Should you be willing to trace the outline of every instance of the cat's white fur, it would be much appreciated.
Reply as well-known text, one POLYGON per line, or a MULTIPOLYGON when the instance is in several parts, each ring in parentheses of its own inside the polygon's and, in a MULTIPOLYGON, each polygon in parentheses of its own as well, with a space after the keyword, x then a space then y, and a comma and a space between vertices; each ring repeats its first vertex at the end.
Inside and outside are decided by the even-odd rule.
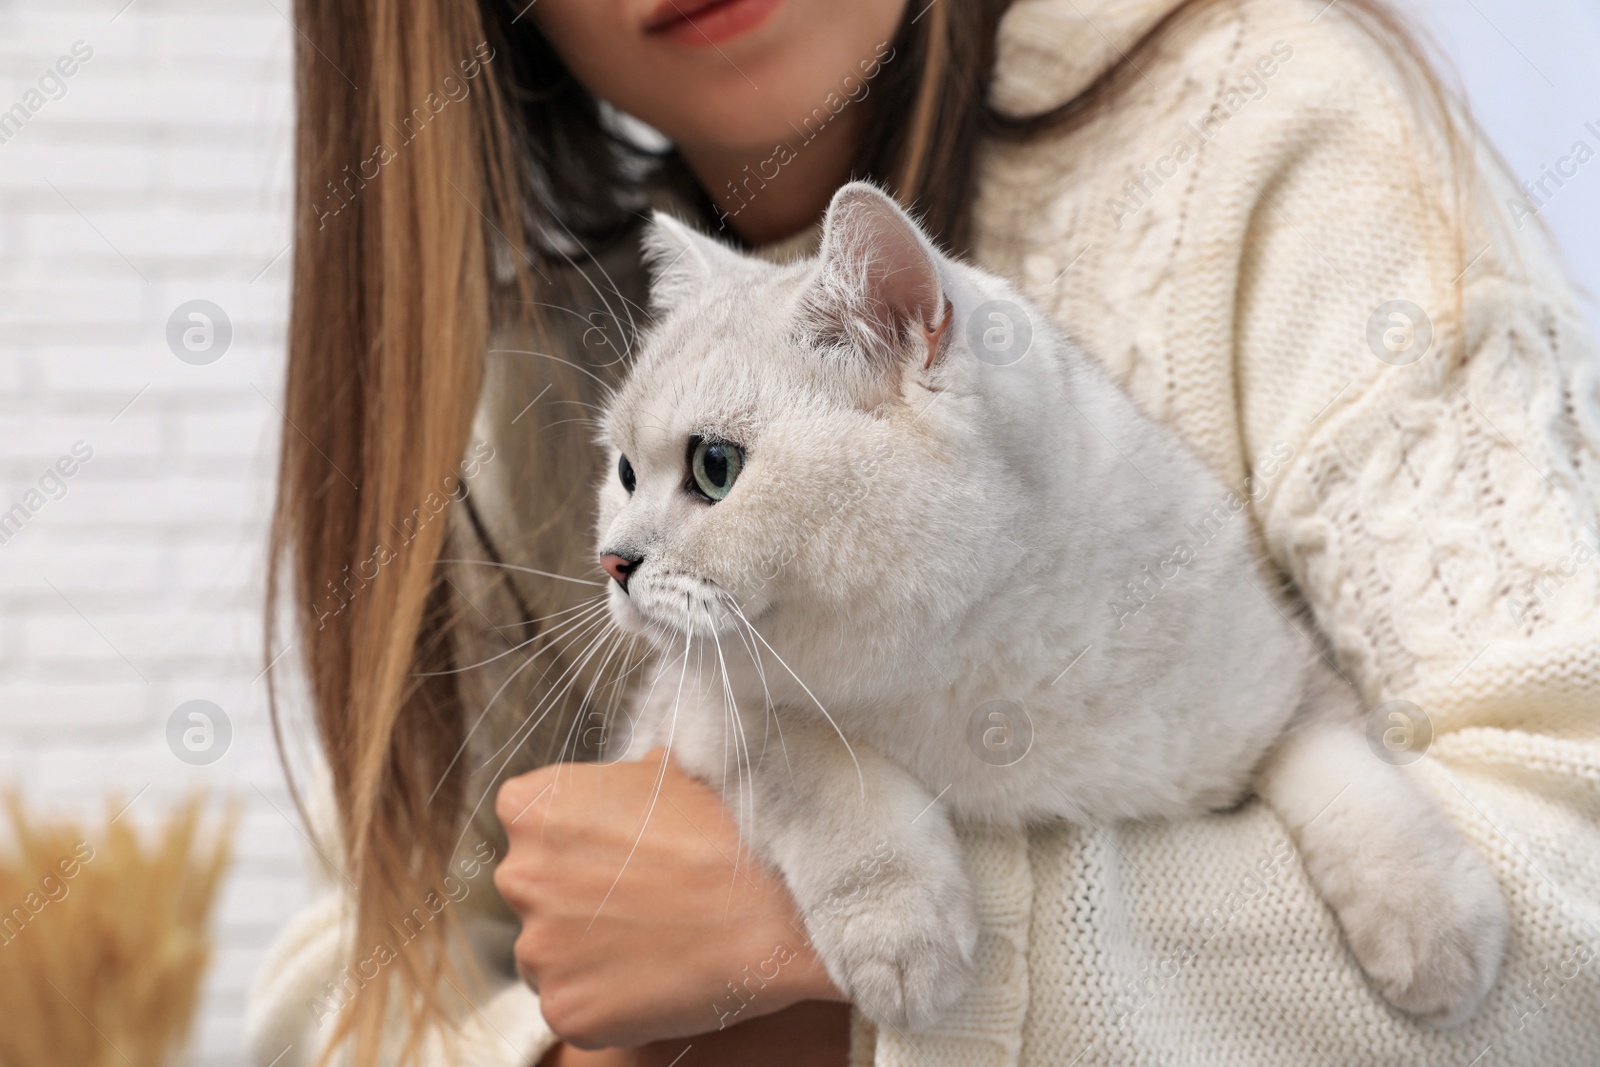
POLYGON ((782 266, 754 260, 659 216, 647 238, 659 321, 603 418, 605 443, 637 473, 631 495, 614 475, 600 492, 599 549, 640 560, 609 600, 616 621, 656 643, 660 662, 617 755, 667 743, 683 768, 724 789, 754 850, 784 873, 832 979, 867 1015, 896 1026, 929 1024, 965 990, 978 929, 951 817, 1011 825, 1058 818, 1084 822, 1198 815, 1260 793, 1294 836, 1305 866, 1375 985, 1396 1007, 1445 1026, 1470 1016, 1496 977, 1507 938, 1508 913, 1489 869, 1406 775, 1368 750, 1358 700, 1292 625, 1254 560, 1246 519, 1220 523, 1204 545, 1190 528, 1228 499, 1228 490, 1172 432, 1142 415, 1123 391, 1004 280, 938 254, 913 222, 881 191, 857 182, 833 198, 818 259, 782 266), (1003 367, 976 357, 968 335, 973 315, 999 300, 1026 316, 1033 340, 1023 358, 1003 367), (689 439, 715 436, 743 447, 747 463, 730 493, 714 505, 687 488, 689 439), (983 731, 1027 728, 978 710, 996 698, 1013 702, 1032 727, 1026 755, 981 759, 983 731), (1124 610, 1130 580, 1152 595, 1135 615, 1124 610))

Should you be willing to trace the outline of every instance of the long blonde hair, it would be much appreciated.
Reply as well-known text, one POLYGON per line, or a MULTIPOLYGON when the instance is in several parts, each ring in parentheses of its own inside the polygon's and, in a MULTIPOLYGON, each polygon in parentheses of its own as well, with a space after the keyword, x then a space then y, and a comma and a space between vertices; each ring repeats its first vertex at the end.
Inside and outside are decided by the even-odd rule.
MULTIPOLYGON (((297 105, 295 253, 280 475, 270 548, 267 659, 277 658, 272 636, 286 593, 296 647, 309 682, 315 731, 330 772, 345 872, 353 886, 357 953, 387 940, 387 927, 427 894, 446 871, 462 820, 463 774, 451 759, 465 738, 464 711, 449 672, 451 601, 439 574, 447 523, 429 522, 374 569, 373 556, 461 464, 479 395, 493 314, 512 308, 537 332, 538 274, 550 256, 537 237, 553 220, 588 243, 603 244, 629 233, 633 219, 621 206, 643 151, 609 133, 596 102, 569 74, 516 0, 297 0, 297 105), (495 301, 492 261, 514 267, 519 300, 495 301), (428 128, 396 149, 390 144, 408 121, 428 128), (328 595, 342 591, 340 611, 327 611, 328 595), (459 98, 443 81, 471 82, 459 98)), ((965 249, 978 144, 984 137, 1030 137, 1069 127, 1113 102, 1130 69, 1184 17, 1230 0, 1186 0, 1080 97, 1051 113, 1019 122, 1001 119, 985 106, 997 25, 1010 0, 943 0, 914 21, 909 9, 874 94, 855 174, 881 181, 917 210, 947 249, 965 249)), ((452 965, 442 948, 451 929, 448 915, 399 953, 340 1015, 334 1040, 353 1039, 357 1065, 376 1063, 389 1015, 398 1003, 408 1023, 405 1060, 426 1026, 447 1015, 438 992, 452 965)), ((1449 130, 1444 94, 1410 35, 1378 0, 1345 0, 1341 7, 1387 45, 1449 130)), ((518 482, 534 503, 571 499, 560 469, 519 471, 518 482)), ((573 397, 592 391, 582 375, 553 362, 549 371, 573 397)), ((580 538, 588 516, 561 519, 580 538)), ((274 731, 285 732, 274 698, 274 731)))

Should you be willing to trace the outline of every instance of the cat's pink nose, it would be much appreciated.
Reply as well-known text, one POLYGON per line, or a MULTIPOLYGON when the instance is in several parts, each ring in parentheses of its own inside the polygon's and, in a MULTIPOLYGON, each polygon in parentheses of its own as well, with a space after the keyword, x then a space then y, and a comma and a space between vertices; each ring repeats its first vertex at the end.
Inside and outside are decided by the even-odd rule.
POLYGON ((639 562, 639 558, 629 558, 613 552, 609 552, 601 554, 600 561, 603 568, 625 591, 629 575, 639 562))

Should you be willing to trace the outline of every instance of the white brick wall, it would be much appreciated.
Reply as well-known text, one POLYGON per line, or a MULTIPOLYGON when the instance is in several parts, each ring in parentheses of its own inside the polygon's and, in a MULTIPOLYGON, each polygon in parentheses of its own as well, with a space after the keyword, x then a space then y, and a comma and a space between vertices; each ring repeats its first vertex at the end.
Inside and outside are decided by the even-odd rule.
POLYGON ((258 653, 262 539, 279 418, 260 394, 280 395, 288 255, 289 59, 293 30, 266 0, 138 0, 118 17, 123 0, 34 0, 0 4, 0 109, 7 109, 80 39, 94 55, 0 149, 0 512, 10 508, 75 441, 93 447, 93 458, 0 549, 0 782, 20 782, 37 805, 94 814, 108 789, 138 799, 126 817, 147 823, 195 784, 244 802, 244 820, 216 921, 217 946, 195 1050, 200 1064, 238 1064, 244 991, 271 935, 306 896, 300 835, 256 792, 256 785, 289 813, 267 727, 258 653), (216 764, 195 768, 177 760, 165 744, 166 719, 178 704, 197 697, 219 703, 234 724, 232 746, 216 764), (168 314, 195 297, 220 304, 234 325, 232 346, 216 363, 197 367, 177 360, 164 341, 168 314))
MULTIPOLYGON (((305 897, 303 841, 256 787, 289 812, 267 729, 258 655, 262 540, 279 419, 265 399, 281 392, 290 137, 289 55, 292 37, 286 0, 137 0, 119 15, 126 0, 0 0, 0 109, 7 108, 79 39, 95 54, 0 150, 0 512, 11 507, 76 440, 94 448, 93 459, 0 550, 0 783, 19 782, 39 804, 92 813, 106 789, 142 795, 127 817, 147 820, 196 783, 241 799, 246 813, 217 925, 218 949, 203 1010, 196 1062, 237 1063, 244 991, 272 933, 305 897), (218 702, 232 719, 235 735, 227 755, 209 767, 186 766, 165 745, 165 721, 178 704, 197 697, 218 702), (179 362, 165 345, 166 320, 176 305, 198 297, 218 303, 233 321, 234 343, 221 360, 203 367, 179 362)), ((1517 0, 1415 0, 1437 20, 1490 129, 1524 177, 1567 150, 1586 118, 1600 119, 1600 77, 1587 59, 1600 49, 1600 12, 1583 0, 1552 0, 1534 10, 1517 0)), ((1597 161, 1552 203, 1547 213, 1589 288, 1600 291, 1600 165, 1597 161)))

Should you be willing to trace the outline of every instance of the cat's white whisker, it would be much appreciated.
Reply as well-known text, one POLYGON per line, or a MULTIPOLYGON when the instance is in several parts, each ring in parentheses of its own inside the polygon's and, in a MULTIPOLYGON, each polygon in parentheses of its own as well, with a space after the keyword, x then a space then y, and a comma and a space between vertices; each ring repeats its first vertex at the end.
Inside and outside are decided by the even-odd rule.
MULTIPOLYGON (((522 726, 523 740, 517 743, 495 771, 491 781, 499 781, 511 760, 526 739, 530 738, 546 716, 569 697, 575 684, 589 662, 603 651, 606 658, 595 672, 597 676, 619 643, 618 634, 614 627, 603 629, 591 639, 584 653, 558 681, 559 689, 552 687, 550 705, 541 711, 539 705, 526 717, 522 726)), ((594 679, 583 699, 579 701, 568 727, 568 738, 577 724, 583 721, 582 710, 593 691, 594 679)), ((566 747, 564 741, 557 751, 539 759, 541 763, 555 762, 557 766, 557 785, 561 774, 559 760, 566 747)))
POLYGON ((737 604, 730 599, 725 602, 745 623, 750 632, 772 653, 778 662, 790 675, 817 707, 844 745, 855 768, 861 795, 866 796, 865 780, 862 774, 860 763, 848 739, 833 717, 802 679, 791 669, 783 658, 771 645, 755 626, 751 624, 737 604))
MULTIPOLYGON (((724 809, 728 807, 726 789, 728 782, 727 770, 731 744, 734 763, 735 800, 733 808, 736 820, 743 825, 748 825, 743 819, 743 769, 739 760, 738 737, 738 713, 736 704, 731 702, 727 687, 725 666, 721 673, 724 690, 723 699, 723 715, 724 719, 721 798, 724 809)), ((730 913, 733 893, 737 886, 739 854, 736 850, 733 871, 725 903, 724 922, 730 913)), ((723 665, 720 642, 713 633, 713 641, 717 651, 719 667, 723 665)), ((742 850, 742 834, 738 848, 742 850)))
POLYGON ((741 617, 735 619, 738 624, 733 631, 740 639, 750 656, 763 691, 764 715, 762 758, 764 757, 770 734, 776 728, 786 766, 792 780, 793 770, 788 751, 782 732, 781 717, 777 715, 760 656, 759 648, 751 643, 744 633, 749 624, 741 617))
POLYGON ((579 584, 600 587, 606 586, 606 581, 578 578, 525 566, 487 560, 460 558, 462 559, 439 559, 439 563, 448 564, 487 566, 579 584))
POLYGON ((570 367, 589 377, 604 390, 611 391, 615 388, 588 368, 571 360, 548 353, 525 349, 494 348, 488 350, 487 354, 522 355, 547 359, 570 367))
MULTIPOLYGON (((593 316, 586 316, 576 309, 539 301, 517 301, 521 305, 537 307, 568 315, 585 323, 590 329, 599 330, 604 334, 604 328, 594 323, 593 316)), ((604 366, 612 366, 630 356, 633 339, 633 325, 630 321, 629 328, 626 332, 619 330, 623 335, 623 346, 619 353, 618 359, 597 365, 604 366)), ((613 322, 620 328, 621 324, 608 312, 613 322)))
MULTIPOLYGON (((570 641, 588 640, 583 650, 561 673, 524 719, 523 724, 513 731, 509 738, 472 772, 478 774, 502 753, 520 746, 525 736, 537 728, 543 717, 576 681, 577 675, 600 640, 608 636, 615 626, 608 616, 601 615, 568 635, 570 641)), ((508 678, 496 692, 490 703, 501 694, 512 679, 508 678)))
MULTIPOLYGON (((588 260, 599 272, 621 304, 628 317, 628 328, 623 333, 623 340, 626 347, 621 355, 624 358, 631 353, 632 338, 637 334, 637 325, 633 318, 630 302, 607 271, 599 257, 593 255, 562 220, 556 218, 556 222, 565 230, 569 239, 588 256, 588 260)), ((606 296, 594 282, 588 272, 579 268, 565 250, 558 247, 557 252, 584 280, 599 298, 611 320, 620 328, 621 322, 606 296)))
POLYGON ((540 429, 551 429, 570 424, 585 424, 598 431, 603 430, 603 424, 593 418, 579 417, 560 420, 542 425, 540 429))
MULTIPOLYGON (((626 659, 625 643, 620 637, 620 632, 613 627, 610 633, 611 638, 605 647, 604 657, 594 671, 588 689, 578 704, 577 711, 569 725, 567 736, 558 752, 558 758, 564 759, 570 742, 573 760, 579 756, 583 738, 584 725, 593 713, 592 704, 597 686, 603 689, 602 680, 613 658, 621 651, 626 659)), ((601 719, 601 743, 603 746, 606 735, 606 719, 603 713, 601 719)))
MULTIPOLYGON (((735 745, 734 750, 737 791, 737 812, 742 810, 744 816, 740 825, 752 825, 754 820, 755 791, 753 775, 754 771, 738 705, 728 673, 726 662, 718 634, 713 632, 712 636, 716 648, 722 683, 726 713, 732 722, 735 745), (743 763, 739 763, 742 749, 743 763), (748 788, 748 802, 745 796, 748 788)), ((735 867, 737 872, 739 856, 735 855, 735 867)), ((742 834, 739 847, 743 850, 744 840, 742 834)), ((726 765, 726 745, 724 762, 726 765)))
MULTIPOLYGON (((505 650, 484 660, 445 671, 427 672, 415 672, 412 677, 431 677, 462 673, 487 666, 538 642, 547 636, 545 632, 539 630, 533 636, 512 645, 505 650)), ((581 618, 605 608, 605 594, 596 597, 586 600, 574 606, 527 621, 524 625, 534 625, 582 611, 581 618)))
MULTIPOLYGON (((618 633, 624 640, 618 643, 622 664, 616 675, 600 685, 598 692, 611 691, 606 706, 601 715, 602 742, 599 758, 603 761, 609 757, 621 758, 623 750, 610 741, 619 715, 626 713, 621 710, 622 702, 628 691, 623 684, 631 675, 651 662, 651 657, 648 653, 633 664, 629 662, 638 645, 638 635, 629 634, 619 629, 618 633)), ((604 665, 599 673, 604 672, 604 665)))
MULTIPOLYGON (((629 634, 629 641, 624 654, 624 668, 606 686, 611 689, 610 700, 604 721, 609 739, 619 717, 627 717, 630 735, 634 725, 634 718, 628 714, 623 702, 629 691, 622 685, 632 674, 647 667, 653 660, 652 650, 648 650, 633 663, 628 665, 638 645, 637 637, 629 634)), ((617 752, 617 758, 621 758, 622 749, 608 744, 606 753, 617 752)))
POLYGON ((625 872, 642 839, 645 829, 659 799, 672 749, 677 723, 677 714, 681 701, 683 686, 687 673, 691 640, 685 633, 684 638, 685 644, 682 669, 664 744, 665 754, 655 778, 650 801, 643 816, 631 847, 612 883, 603 897, 585 930, 586 934, 592 928, 625 872))
MULTIPOLYGON (((596 626, 588 627, 573 636, 572 641, 586 640, 583 649, 548 687, 544 695, 525 716, 508 741, 480 765, 475 773, 479 773, 502 752, 507 752, 508 760, 542 723, 544 718, 567 698, 586 666, 600 651, 613 645, 616 634, 614 625, 608 620, 601 620, 596 626)), ((549 675, 547 670, 541 680, 549 675)))
POLYGON ((577 399, 562 399, 551 402, 576 406, 592 410, 599 414, 603 414, 605 410, 604 405, 596 404, 577 399))
POLYGON ((501 747, 473 772, 475 778, 497 756, 504 751, 505 756, 489 778, 486 787, 467 815, 454 847, 458 849, 470 830, 485 800, 497 789, 506 769, 522 742, 566 696, 600 641, 613 635, 616 626, 608 619, 604 619, 599 633, 592 639, 583 652, 547 691, 512 735, 501 747))
POLYGON ((585 632, 596 624, 607 625, 610 619, 600 613, 592 611, 568 620, 554 630, 538 635, 518 647, 539 641, 546 642, 545 647, 530 653, 524 663, 511 672, 491 696, 465 735, 449 763, 431 791, 427 803, 430 804, 470 744, 472 739, 502 693, 519 675, 536 661, 539 654, 552 648, 565 636, 570 636, 574 628, 581 627, 585 632))

